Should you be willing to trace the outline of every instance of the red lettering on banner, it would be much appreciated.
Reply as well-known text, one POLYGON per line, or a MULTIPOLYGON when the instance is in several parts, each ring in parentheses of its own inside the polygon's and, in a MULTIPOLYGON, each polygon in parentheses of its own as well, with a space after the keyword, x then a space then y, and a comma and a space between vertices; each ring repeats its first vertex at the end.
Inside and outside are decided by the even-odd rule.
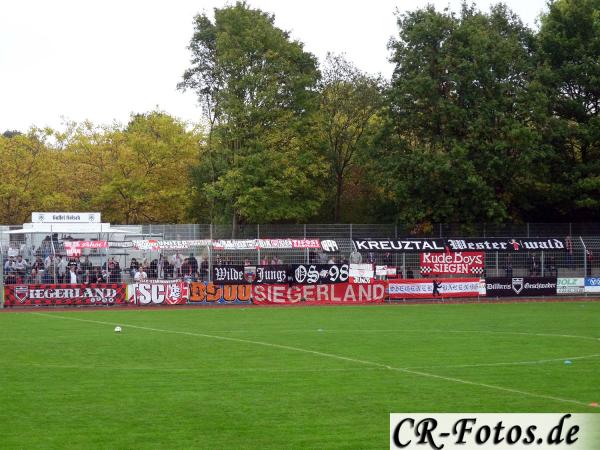
POLYGON ((484 284, 480 278, 437 278, 435 279, 397 279, 389 280, 388 285, 388 294, 390 299, 415 298, 452 298, 485 296, 485 290, 481 288, 484 284))

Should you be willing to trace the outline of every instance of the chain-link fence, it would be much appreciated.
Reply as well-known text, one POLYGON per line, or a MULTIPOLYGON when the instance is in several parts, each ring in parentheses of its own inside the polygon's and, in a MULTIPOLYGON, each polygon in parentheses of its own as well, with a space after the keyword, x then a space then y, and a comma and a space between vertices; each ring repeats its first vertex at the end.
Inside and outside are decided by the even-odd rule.
MULTIPOLYGON (((566 224, 480 225, 468 227, 463 225, 441 224, 429 230, 410 230, 394 224, 298 224, 243 225, 237 226, 198 224, 172 225, 122 225, 114 227, 127 232, 113 235, 51 234, 10 234, 5 232, 18 227, 2 227, 2 259, 4 283, 52 283, 69 282, 70 266, 74 266, 78 282, 130 282, 137 268, 144 267, 149 278, 165 279, 181 277, 183 264, 190 263, 193 269, 191 275, 196 280, 211 281, 211 270, 214 265, 255 265, 348 262, 353 246, 352 239, 423 237, 494 237, 503 238, 554 237, 571 241, 566 251, 504 252, 485 251, 485 276, 546 276, 573 277, 600 276, 600 224, 566 224), (73 240, 108 241, 114 243, 152 239, 162 241, 272 239, 332 239, 337 243, 338 251, 326 253, 322 250, 309 248, 221 250, 212 246, 197 246, 185 249, 138 248, 114 245, 103 248, 85 248, 77 255, 70 254, 65 244, 73 240)), ((365 262, 396 267, 400 278, 421 278, 419 253, 361 252, 361 260, 365 262)))

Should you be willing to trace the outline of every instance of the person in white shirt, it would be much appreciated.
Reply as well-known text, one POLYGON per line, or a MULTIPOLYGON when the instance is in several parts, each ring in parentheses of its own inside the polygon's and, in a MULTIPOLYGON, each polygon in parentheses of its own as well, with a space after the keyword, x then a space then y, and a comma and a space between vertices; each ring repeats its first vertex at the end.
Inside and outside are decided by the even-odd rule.
POLYGON ((71 266, 70 269, 69 275, 70 279, 70 284, 76 284, 78 283, 77 274, 75 268, 75 266, 71 266))
POLYGON ((352 264, 361 264, 362 262, 362 257, 361 253, 355 250, 350 253, 350 255, 349 262, 352 264))
POLYGON ((13 265, 13 270, 24 276, 27 268, 27 263, 23 258, 21 255, 18 255, 16 260, 13 265))
POLYGON ((56 266, 58 274, 59 279, 61 280, 65 280, 65 277, 67 269, 67 263, 64 258, 60 257, 62 256, 57 256, 57 262, 56 266))
POLYGON ((181 267, 183 263, 183 259, 182 255, 178 252, 172 256, 171 259, 172 266, 173 264, 175 277, 178 278, 181 276, 181 267))
POLYGON ((147 274, 144 267, 143 266, 136 270, 136 271, 134 275, 134 281, 138 282, 147 279, 147 274))

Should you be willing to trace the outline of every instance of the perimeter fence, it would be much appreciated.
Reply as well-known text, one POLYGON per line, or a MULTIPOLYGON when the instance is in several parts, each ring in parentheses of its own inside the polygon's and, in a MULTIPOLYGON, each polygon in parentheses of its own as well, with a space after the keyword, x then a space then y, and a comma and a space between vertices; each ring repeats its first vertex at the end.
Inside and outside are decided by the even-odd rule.
MULTIPOLYGON (((234 265, 272 265, 358 262, 350 261, 356 239, 387 239, 396 241, 406 239, 502 239, 506 241, 530 238, 556 238, 568 243, 566 249, 523 249, 517 253, 480 249, 486 254, 482 277, 554 276, 561 277, 589 277, 600 276, 600 223, 563 223, 555 224, 527 223, 523 224, 493 225, 487 224, 467 226, 459 224, 437 224, 426 230, 409 229, 396 224, 294 224, 242 225, 238 226, 206 224, 113 225, 126 233, 110 235, 77 235, 73 234, 31 235, 2 233, 2 260, 5 284, 26 283, 54 283, 65 282, 69 264, 76 264, 78 281, 83 283, 99 281, 131 282, 137 267, 145 267, 149 278, 163 279, 176 278, 183 276, 182 265, 193 258, 195 262, 189 275, 196 281, 213 281, 213 266, 234 265), (91 242, 109 242, 106 246, 89 246, 75 250, 69 248, 70 242, 80 240, 91 242), (276 244, 254 245, 248 242, 253 240, 270 241, 300 241, 297 246, 276 244), (311 249, 310 241, 332 242, 335 246, 326 250, 318 245, 311 249), (132 242, 143 243, 136 245, 128 245, 132 242)), ((426 278, 428 273, 421 273, 421 251, 375 251, 358 249, 360 262, 395 267, 400 278, 426 278)), ((21 227, 3 226, 3 232, 21 227)))

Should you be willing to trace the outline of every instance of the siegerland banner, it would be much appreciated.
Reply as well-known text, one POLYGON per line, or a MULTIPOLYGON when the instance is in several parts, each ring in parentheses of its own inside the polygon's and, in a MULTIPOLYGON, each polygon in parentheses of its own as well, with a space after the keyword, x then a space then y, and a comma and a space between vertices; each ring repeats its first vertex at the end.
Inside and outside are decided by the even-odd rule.
POLYGON ((313 285, 254 285, 252 288, 254 304, 266 304, 313 303, 335 304, 338 303, 368 303, 383 302, 385 298, 385 282, 376 282, 372 284, 357 284, 345 283, 313 285))
POLYGON ((101 305, 122 304, 126 304, 126 285, 122 284, 92 284, 88 285, 78 284, 41 284, 37 285, 5 285, 5 306, 34 305, 44 306, 59 305, 101 305))

